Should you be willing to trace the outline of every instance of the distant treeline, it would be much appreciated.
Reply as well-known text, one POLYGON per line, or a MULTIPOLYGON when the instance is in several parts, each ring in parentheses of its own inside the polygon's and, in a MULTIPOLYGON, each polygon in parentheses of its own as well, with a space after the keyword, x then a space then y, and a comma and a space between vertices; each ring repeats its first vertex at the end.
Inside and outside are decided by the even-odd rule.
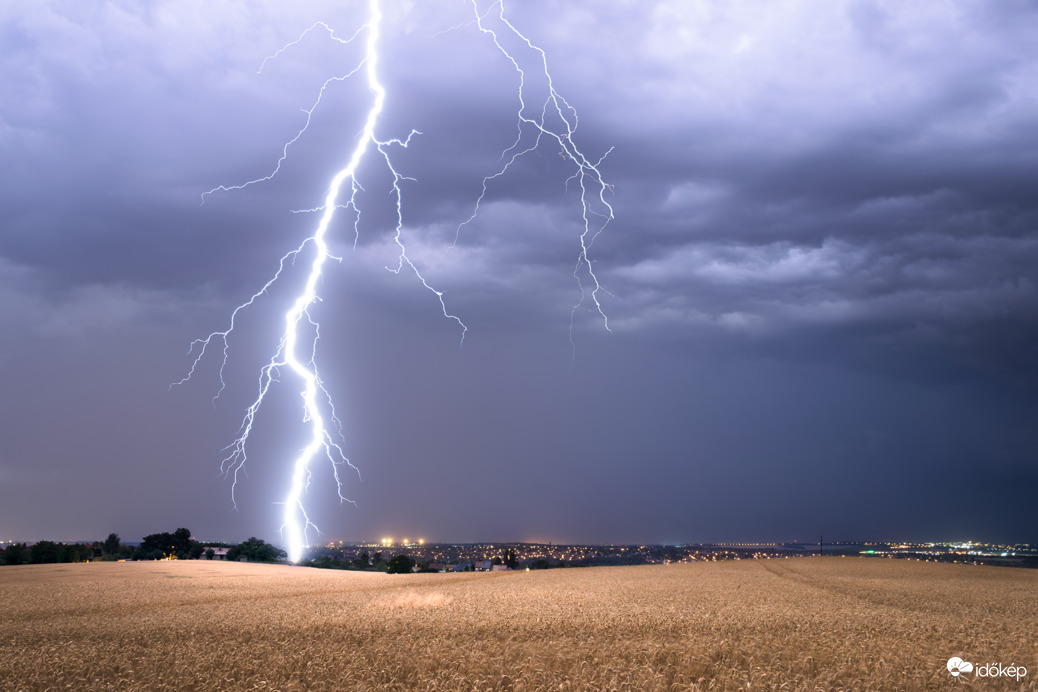
POLYGON ((383 559, 383 552, 376 552, 372 558, 366 551, 355 559, 349 560, 325 555, 317 557, 307 563, 309 566, 324 569, 357 570, 368 570, 392 573, 409 573, 413 571, 415 564, 407 555, 400 555, 383 559))
POLYGON ((118 534, 112 533, 104 540, 91 543, 60 543, 49 541, 40 541, 31 545, 24 543, 14 543, 0 550, 0 565, 40 564, 94 561, 185 559, 213 559, 216 548, 228 548, 225 559, 264 562, 275 562, 286 557, 286 552, 255 537, 236 545, 217 543, 203 543, 193 540, 187 528, 179 528, 171 533, 159 533, 145 536, 138 546, 123 544, 118 534))
MULTIPOLYGON (((326 569, 382 571, 391 574, 420 572, 418 573, 441 572, 445 565, 432 560, 416 560, 405 554, 385 558, 380 550, 372 556, 365 550, 353 559, 325 554, 314 558, 305 564, 312 567, 326 569)), ((519 562, 515 550, 507 549, 502 557, 496 557, 489 561, 494 565, 502 565, 514 570, 519 568, 519 562)), ((528 569, 545 569, 567 566, 562 563, 555 564, 543 559, 537 559, 528 565, 528 569)), ((477 570, 475 561, 454 561, 452 571, 473 571, 477 570)))

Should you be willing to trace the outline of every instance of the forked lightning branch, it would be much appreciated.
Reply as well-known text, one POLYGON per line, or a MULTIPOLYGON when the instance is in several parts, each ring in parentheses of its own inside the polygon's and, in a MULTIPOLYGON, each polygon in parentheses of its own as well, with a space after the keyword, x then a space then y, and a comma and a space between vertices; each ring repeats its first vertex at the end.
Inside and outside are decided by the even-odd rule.
MULTIPOLYGON (((345 165, 330 179, 316 228, 282 259, 273 275, 250 297, 234 309, 225 328, 193 342, 188 354, 194 358, 182 384, 191 378, 206 355, 216 349, 221 360, 217 398, 225 387, 224 370, 231 352, 232 338, 240 313, 264 298, 289 264, 307 257, 310 267, 280 325, 271 335, 272 356, 259 372, 257 395, 246 410, 237 436, 227 448, 220 470, 232 479, 232 503, 247 460, 247 447, 258 413, 275 383, 294 384, 301 395, 303 420, 308 427, 307 442, 287 467, 281 531, 291 562, 299 562, 316 527, 310 519, 304 500, 318 460, 326 459, 340 501, 349 501, 343 491, 343 468, 355 469, 345 454, 341 427, 330 395, 317 371, 319 327, 311 310, 319 300, 317 288, 329 260, 337 260, 329 251, 327 236, 337 210, 353 212, 355 233, 359 233, 359 166, 367 157, 379 157, 391 177, 397 265, 386 269, 398 274, 406 267, 433 296, 445 319, 457 322, 462 342, 468 326, 449 309, 442 292, 429 283, 408 253, 403 236, 404 222, 401 182, 408 178, 394 166, 393 149, 408 147, 419 132, 413 130, 402 137, 391 137, 378 131, 378 121, 390 97, 379 78, 380 39, 384 21, 379 2, 370 0, 367 21, 347 39, 339 38, 330 26, 320 21, 263 61, 260 68, 290 49, 311 31, 324 30, 331 40, 346 44, 363 41, 363 58, 343 74, 326 79, 306 113, 300 130, 284 144, 282 155, 268 174, 243 183, 217 186, 202 197, 271 182, 291 152, 292 145, 304 136, 325 92, 344 80, 365 78, 370 96, 364 127, 355 140, 345 165)), ((597 313, 608 330, 608 321, 600 301, 601 286, 588 255, 595 238, 613 218, 613 209, 606 198, 610 190, 598 168, 608 151, 593 161, 574 142, 578 123, 575 109, 556 90, 548 68, 548 56, 507 19, 501 1, 484 8, 472 0, 473 20, 455 31, 474 27, 493 43, 517 78, 516 137, 483 177, 481 194, 473 202, 471 216, 459 222, 458 234, 479 219, 480 204, 492 186, 506 184, 508 171, 522 157, 542 147, 552 147, 573 169, 565 184, 579 187, 583 225, 573 274, 580 294, 570 316, 585 304, 597 313), (518 46, 518 50, 506 49, 502 36, 518 46), (533 70, 539 79, 527 79, 533 70), (538 90, 531 83, 547 85, 538 90)))

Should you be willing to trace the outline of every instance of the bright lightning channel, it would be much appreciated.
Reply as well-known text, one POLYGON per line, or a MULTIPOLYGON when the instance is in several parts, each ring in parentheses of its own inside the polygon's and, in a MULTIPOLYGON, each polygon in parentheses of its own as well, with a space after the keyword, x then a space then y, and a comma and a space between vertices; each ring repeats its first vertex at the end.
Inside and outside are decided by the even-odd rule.
MULTIPOLYGON (((192 342, 189 354, 195 354, 188 374, 173 386, 189 381, 209 348, 219 343, 223 353, 219 374, 220 386, 214 399, 225 390, 224 370, 229 356, 229 339, 240 313, 265 295, 290 263, 311 247, 314 255, 305 283, 284 317, 284 327, 277 350, 260 372, 257 397, 246 410, 237 438, 225 449, 230 451, 221 464, 221 472, 232 477, 231 501, 236 505, 236 488, 247 459, 246 446, 260 408, 282 369, 290 370, 300 381, 304 423, 309 423, 309 440, 292 463, 289 489, 284 501, 282 532, 290 561, 298 563, 308 545, 308 532, 318 530, 309 517, 302 500, 311 479, 311 463, 321 453, 330 461, 340 501, 351 501, 343 495, 339 469, 345 465, 356 471, 337 440, 342 440, 342 425, 336 416, 332 400, 316 369, 316 348, 321 330, 309 311, 320 299, 316 291, 327 259, 340 260, 329 252, 326 236, 336 209, 352 209, 356 215, 354 225, 355 239, 359 234, 358 180, 355 173, 371 147, 378 151, 391 174, 396 213, 394 240, 398 249, 397 267, 386 269, 399 274, 405 265, 438 300, 444 317, 458 323, 463 343, 468 326, 448 310, 442 291, 432 288, 409 257, 402 239, 403 222, 401 181, 410 179, 396 171, 389 152, 392 145, 406 148, 417 131, 413 131, 404 139, 379 140, 374 131, 386 99, 386 92, 377 75, 382 15, 378 0, 369 0, 369 20, 348 39, 339 39, 328 25, 319 21, 262 62, 261 68, 316 29, 324 29, 334 41, 347 45, 367 31, 363 60, 351 72, 327 79, 306 114, 304 125, 285 145, 272 173, 238 185, 216 187, 202 194, 202 199, 216 192, 236 190, 273 179, 288 156, 289 148, 306 132, 328 86, 364 71, 373 98, 365 124, 347 163, 331 180, 322 206, 311 210, 322 214, 315 231, 281 259, 276 273, 263 287, 233 311, 227 328, 192 342), (348 180, 351 193, 345 204, 338 200, 348 180)), ((607 154, 594 163, 577 148, 572 138, 577 128, 576 112, 555 89, 547 65, 547 55, 504 18, 503 2, 494 2, 500 22, 511 34, 539 55, 549 90, 537 116, 529 116, 525 95, 527 76, 517 59, 505 48, 496 32, 485 24, 490 10, 481 15, 476 1, 472 1, 477 26, 512 64, 520 76, 517 133, 514 143, 502 152, 503 167, 483 179, 483 188, 470 217, 458 226, 455 244, 463 227, 476 221, 491 181, 506 174, 517 160, 538 148, 543 136, 558 142, 560 156, 576 165, 576 171, 566 182, 576 180, 580 188, 583 228, 574 276, 580 290, 580 298, 571 311, 570 336, 572 342, 573 316, 589 296, 607 331, 609 323, 598 296, 602 288, 588 254, 595 239, 613 217, 613 209, 604 197, 609 188, 598 167, 607 154), (594 286, 587 292, 582 270, 594 286), (533 129, 533 142, 523 142, 529 129, 533 129)))

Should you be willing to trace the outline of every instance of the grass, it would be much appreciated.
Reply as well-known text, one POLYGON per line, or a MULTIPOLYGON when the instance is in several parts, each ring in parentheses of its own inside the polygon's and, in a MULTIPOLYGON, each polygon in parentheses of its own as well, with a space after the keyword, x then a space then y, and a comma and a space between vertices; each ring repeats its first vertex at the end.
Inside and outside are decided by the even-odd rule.
POLYGON ((217 562, 110 563, 0 567, 0 689, 292 689, 739 690, 946 690, 959 683, 945 669, 947 658, 1028 666, 1022 681, 969 679, 965 682, 994 689, 1038 689, 1038 571, 850 558, 813 558, 505 573, 395 575, 217 562))

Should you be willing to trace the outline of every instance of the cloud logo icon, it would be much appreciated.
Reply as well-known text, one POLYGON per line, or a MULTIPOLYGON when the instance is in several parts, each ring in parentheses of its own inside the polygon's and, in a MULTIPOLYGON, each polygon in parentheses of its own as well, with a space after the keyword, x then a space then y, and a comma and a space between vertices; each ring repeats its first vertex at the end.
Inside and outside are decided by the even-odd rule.
POLYGON ((956 677, 960 675, 960 673, 969 673, 973 671, 973 664, 965 661, 958 657, 951 657, 947 663, 947 668, 951 675, 956 677))

